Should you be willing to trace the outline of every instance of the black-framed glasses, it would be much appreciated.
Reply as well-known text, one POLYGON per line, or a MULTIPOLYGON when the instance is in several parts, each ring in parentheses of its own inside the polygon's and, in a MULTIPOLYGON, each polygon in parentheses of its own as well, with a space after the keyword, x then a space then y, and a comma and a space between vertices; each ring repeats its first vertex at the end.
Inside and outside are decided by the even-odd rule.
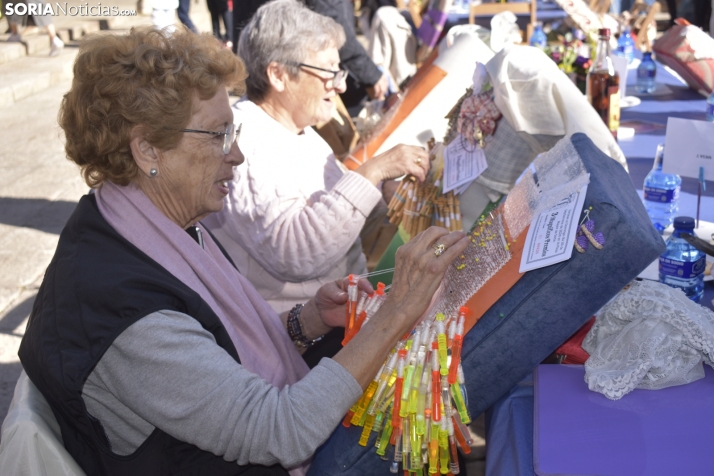
POLYGON ((295 66, 308 68, 332 74, 333 85, 337 85, 342 83, 346 78, 348 74, 348 70, 343 70, 341 69, 336 71, 323 68, 303 63, 293 63, 289 63, 295 66))
POLYGON ((205 130, 185 129, 179 131, 181 132, 197 133, 210 134, 216 136, 224 136, 223 148, 223 152, 226 156, 229 154, 233 144, 238 140, 242 127, 242 123, 237 127, 233 122, 227 126, 224 132, 207 131, 205 130))

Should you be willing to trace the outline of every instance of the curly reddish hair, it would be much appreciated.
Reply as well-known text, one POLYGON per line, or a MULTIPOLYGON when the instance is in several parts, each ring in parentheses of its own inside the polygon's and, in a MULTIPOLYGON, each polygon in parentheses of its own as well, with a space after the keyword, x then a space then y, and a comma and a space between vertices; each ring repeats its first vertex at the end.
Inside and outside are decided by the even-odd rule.
POLYGON ((204 100, 213 97, 221 85, 243 89, 246 72, 241 60, 219 44, 211 34, 197 35, 185 29, 180 29, 172 33, 150 27, 133 28, 128 35, 92 35, 83 41, 74 65, 74 76, 70 91, 64 95, 59 112, 59 124, 65 132, 66 140, 65 150, 68 158, 79 165, 86 183, 94 189, 107 180, 125 186, 137 176, 138 168, 130 149, 131 131, 139 125, 150 144, 162 150, 170 150, 178 146, 182 133, 178 131, 186 127, 193 113, 194 97, 204 100))

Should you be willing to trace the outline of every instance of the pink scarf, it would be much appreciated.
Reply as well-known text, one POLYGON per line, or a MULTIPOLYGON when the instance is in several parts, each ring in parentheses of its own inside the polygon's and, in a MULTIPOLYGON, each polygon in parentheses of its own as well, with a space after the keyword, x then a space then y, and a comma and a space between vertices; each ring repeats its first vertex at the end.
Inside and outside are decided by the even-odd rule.
MULTIPOLYGON (((199 294, 221 320, 238 352, 243 366, 279 388, 295 383, 307 374, 308 369, 288 335, 280 318, 247 280, 227 260, 211 237, 202 227, 205 249, 201 248, 192 237, 157 209, 145 194, 136 185, 120 186, 107 181, 96 193, 96 200, 101 214, 118 233, 154 260, 190 288, 199 294)), ((291 474, 303 474, 303 467, 292 469, 291 474)))

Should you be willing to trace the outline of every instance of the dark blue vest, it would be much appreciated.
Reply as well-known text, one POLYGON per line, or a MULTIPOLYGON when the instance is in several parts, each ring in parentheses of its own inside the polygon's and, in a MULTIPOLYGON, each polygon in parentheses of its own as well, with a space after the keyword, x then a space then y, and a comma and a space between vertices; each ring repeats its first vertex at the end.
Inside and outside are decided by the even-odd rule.
POLYGON ((81 395, 83 386, 90 373, 117 336, 142 317, 160 310, 173 310, 192 316, 215 337, 217 343, 239 363, 238 353, 219 319, 201 297, 115 231, 100 214, 93 194, 82 198, 61 234, 58 246, 38 293, 19 352, 20 359, 27 374, 48 401, 60 426, 65 447, 88 475, 260 475, 288 474, 279 466, 266 467, 254 465, 242 466, 174 438, 157 428, 132 455, 118 456, 111 452, 108 440, 100 423, 88 413, 81 395))

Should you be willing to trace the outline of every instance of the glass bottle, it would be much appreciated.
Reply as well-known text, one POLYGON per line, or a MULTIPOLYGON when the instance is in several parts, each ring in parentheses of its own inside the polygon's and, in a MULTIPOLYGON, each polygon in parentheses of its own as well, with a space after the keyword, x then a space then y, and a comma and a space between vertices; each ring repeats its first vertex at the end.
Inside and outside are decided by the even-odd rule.
POLYGON ((646 177, 643 185, 644 195, 644 203, 648 214, 655 228, 662 234, 665 228, 672 224, 674 218, 679 211, 678 202, 681 184, 681 176, 662 172, 664 149, 664 144, 659 144, 657 150, 653 167, 646 177))
POLYGON ((657 68, 656 64, 652 58, 652 52, 644 52, 642 60, 637 70, 637 74, 636 89, 638 93, 646 93, 650 94, 654 92, 656 88, 655 77, 656 79, 657 68))
POLYGON ((692 246, 681 237, 682 233, 694 234, 695 218, 687 217, 676 217, 674 221, 674 230, 671 236, 666 241, 666 251, 659 257, 659 281, 672 287, 680 288, 693 302, 699 302, 703 294, 703 280, 706 261, 706 255, 692 246))
POLYGON ((587 75, 586 88, 586 93, 588 101, 603 120, 616 140, 620 120, 619 85, 620 79, 612 62, 609 42, 610 36, 610 29, 602 28, 598 30, 599 36, 595 59, 587 75))

